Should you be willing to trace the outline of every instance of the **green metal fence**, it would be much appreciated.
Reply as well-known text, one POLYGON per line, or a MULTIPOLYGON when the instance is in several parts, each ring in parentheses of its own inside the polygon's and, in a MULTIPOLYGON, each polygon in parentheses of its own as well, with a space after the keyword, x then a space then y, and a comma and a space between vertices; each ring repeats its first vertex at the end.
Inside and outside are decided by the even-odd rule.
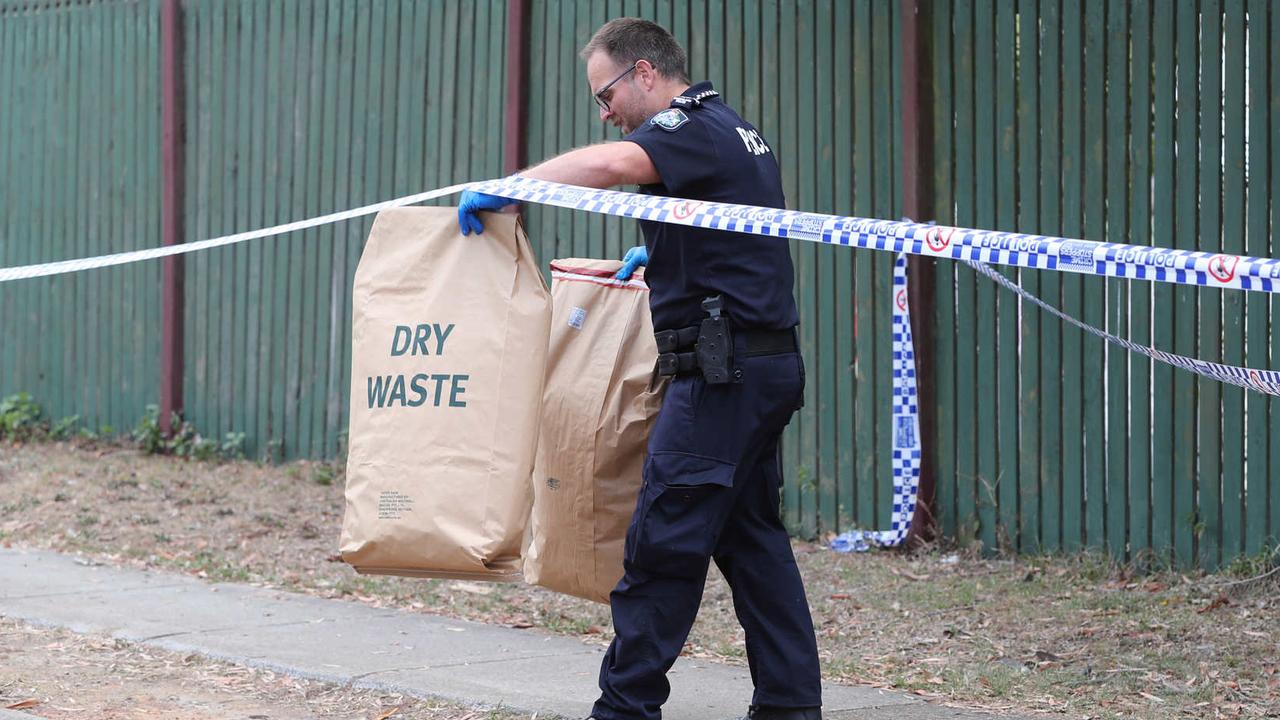
MULTIPOLYGON (((929 169, 937 221, 964 225, 1270 256, 1280 193, 1280 11, 1268 0, 1095 0, 925 0, 933 105, 903 108, 899 2, 828 0, 529 0, 526 137, 530 161, 618 135, 597 120, 576 51, 607 18, 634 14, 662 22, 688 49, 694 78, 710 80, 763 131, 781 162, 790 207, 893 219, 902 214, 902 120, 917 111, 932 128, 935 158, 929 169)), ((1129 355, 1043 315, 961 265, 937 263, 934 320, 936 372, 938 519, 949 537, 1027 552, 1103 549, 1121 558, 1147 553, 1209 567, 1275 544, 1280 532, 1280 436, 1276 402, 1129 355)), ((191 240, 293 220, 446 184, 502 174, 507 2, 494 0, 185 0, 186 238, 191 240)), ((159 0, 0 1, 0 266, 159 245, 159 0)), ((338 451, 347 415, 351 277, 369 224, 366 220, 189 256, 185 300, 185 415, 206 433, 245 432, 251 454, 322 458, 338 451)), ((785 436, 786 522, 801 536, 889 523, 890 256, 797 242, 793 247, 809 381, 805 406, 785 436)), ((29 390, 57 417, 79 414, 92 426, 128 427, 158 395, 160 265, 150 263, 0 286, 0 395, 29 390)), ((1008 270, 1027 288, 1086 321, 1140 342, 1210 360, 1275 368, 1280 334, 1271 332, 1272 300, 1261 295, 1008 270)), ((616 257, 640 238, 633 223, 531 207, 527 222, 541 257, 616 257)))

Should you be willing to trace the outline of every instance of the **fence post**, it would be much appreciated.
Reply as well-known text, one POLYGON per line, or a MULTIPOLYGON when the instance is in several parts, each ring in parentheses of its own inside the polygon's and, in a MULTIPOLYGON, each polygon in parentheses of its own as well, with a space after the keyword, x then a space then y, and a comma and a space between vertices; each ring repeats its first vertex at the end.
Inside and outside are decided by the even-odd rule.
MULTIPOLYGON (((163 0, 160 10, 161 51, 160 58, 161 85, 162 159, 161 226, 162 245, 169 246, 183 242, 183 208, 184 204, 183 169, 184 127, 181 10, 180 0, 163 0)), ((183 411, 184 279, 183 258, 179 255, 163 259, 162 294, 160 424, 164 436, 172 435, 171 417, 183 411)))
POLYGON ((527 66, 529 17, 527 0, 507 0, 507 26, 506 30, 509 47, 506 69, 506 81, 504 131, 505 136, 503 166, 504 174, 509 175, 523 168, 527 161, 526 128, 527 84, 525 80, 525 70, 527 66))
MULTIPOLYGON (((902 155, 903 215, 922 223, 933 218, 931 90, 930 0, 900 0, 901 19, 903 150, 902 155)), ((935 260, 913 255, 908 257, 908 291, 915 355, 922 456, 917 504, 906 546, 911 549, 937 537, 937 525, 934 510, 936 479, 937 428, 936 390, 934 360, 935 260)))

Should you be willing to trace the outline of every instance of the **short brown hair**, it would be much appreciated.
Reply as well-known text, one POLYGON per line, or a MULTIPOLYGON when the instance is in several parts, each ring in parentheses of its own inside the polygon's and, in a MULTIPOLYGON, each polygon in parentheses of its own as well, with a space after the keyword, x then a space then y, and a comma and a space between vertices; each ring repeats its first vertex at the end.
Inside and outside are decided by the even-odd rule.
POLYGON ((620 65, 631 65, 642 59, 647 60, 663 75, 672 79, 688 82, 686 52, 667 30, 658 24, 639 18, 618 18, 608 22, 598 30, 580 52, 580 57, 586 62, 596 51, 601 51, 620 65))

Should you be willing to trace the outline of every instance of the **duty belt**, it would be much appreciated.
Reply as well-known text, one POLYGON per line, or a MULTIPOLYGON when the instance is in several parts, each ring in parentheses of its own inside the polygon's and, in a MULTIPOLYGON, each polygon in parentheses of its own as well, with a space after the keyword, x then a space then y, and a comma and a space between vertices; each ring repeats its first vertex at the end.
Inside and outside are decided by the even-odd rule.
MULTIPOLYGON (((656 332, 655 337, 659 353, 658 370, 660 375, 671 376, 692 374, 701 369, 698 357, 698 342, 701 326, 696 325, 683 328, 656 332)), ((739 338, 745 356, 750 357, 779 354, 797 351, 796 328, 790 328, 785 330, 735 330, 733 334, 739 338)), ((726 340, 723 350, 730 353, 732 340, 726 340)))

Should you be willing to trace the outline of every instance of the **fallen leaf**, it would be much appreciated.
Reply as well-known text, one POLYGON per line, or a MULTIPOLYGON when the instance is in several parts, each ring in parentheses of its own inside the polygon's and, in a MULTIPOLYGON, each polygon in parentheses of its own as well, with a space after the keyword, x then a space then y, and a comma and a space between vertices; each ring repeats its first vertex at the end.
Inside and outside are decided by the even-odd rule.
POLYGON ((1204 607, 1197 610, 1196 612, 1202 614, 1230 604, 1230 602, 1225 593, 1221 593, 1212 601, 1204 607))
POLYGON ((1148 582, 1143 586, 1146 591, 1154 593, 1159 592, 1167 588, 1163 583, 1155 582, 1148 582))
POLYGON ((482 595, 490 595, 493 591, 494 587, 466 581, 455 581, 450 585, 454 589, 473 594, 482 595))
POLYGON ((376 720, 386 720, 396 713, 400 710, 400 706, 398 706, 389 710, 388 710, 377 716, 376 720))
POLYGON ((829 595, 830 599, 842 600, 851 598, 849 594, 841 593, 836 593, 836 594, 829 595))
POLYGON ((516 629, 528 629, 534 627, 533 623, 532 623, 527 620, 517 620, 517 621, 510 623, 509 627, 516 629))
POLYGON ((32 708, 40 704, 41 700, 34 698, 30 698, 5 706, 6 709, 17 710, 32 708))

